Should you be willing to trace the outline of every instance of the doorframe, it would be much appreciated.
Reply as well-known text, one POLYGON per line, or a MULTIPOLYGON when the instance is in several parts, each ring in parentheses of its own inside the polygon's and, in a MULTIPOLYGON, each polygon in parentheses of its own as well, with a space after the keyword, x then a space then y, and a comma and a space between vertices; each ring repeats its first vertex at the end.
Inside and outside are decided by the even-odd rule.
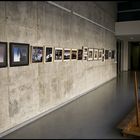
POLYGON ((117 39, 116 43, 117 55, 117 73, 118 75, 121 71, 122 65, 122 60, 121 62, 122 58, 122 47, 120 46, 122 46, 121 42, 122 44, 121 40, 117 39))

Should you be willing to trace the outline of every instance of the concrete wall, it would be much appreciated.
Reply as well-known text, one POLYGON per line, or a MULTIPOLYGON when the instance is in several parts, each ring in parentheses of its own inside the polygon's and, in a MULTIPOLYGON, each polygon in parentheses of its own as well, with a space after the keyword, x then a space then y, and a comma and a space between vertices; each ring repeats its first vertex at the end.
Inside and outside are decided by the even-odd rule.
POLYGON ((116 33, 115 31, 116 35, 121 35, 119 36, 126 35, 132 35, 132 36, 136 35, 140 35, 140 27, 139 29, 140 25, 140 21, 128 21, 124 22, 116 22, 115 25, 115 29, 116 33))
MULTIPOLYGON (((116 65, 113 61, 109 60, 104 62, 98 61, 75 61, 55 63, 39 64, 30 64, 29 66, 19 67, 9 67, 0 69, 0 133, 1 133, 17 125, 42 113, 67 101, 111 79, 116 76, 116 65)), ((116 49, 116 40, 114 34, 77 16, 56 7, 45 2, 10 2, 0 1, 0 41, 25 43, 29 43, 32 45, 37 45, 41 46, 43 45, 55 47, 72 48, 82 48, 82 46, 86 46, 90 48, 97 48, 116 49)), ((62 5, 97 22, 114 31, 114 19, 112 18, 93 2, 56 2, 62 5)))

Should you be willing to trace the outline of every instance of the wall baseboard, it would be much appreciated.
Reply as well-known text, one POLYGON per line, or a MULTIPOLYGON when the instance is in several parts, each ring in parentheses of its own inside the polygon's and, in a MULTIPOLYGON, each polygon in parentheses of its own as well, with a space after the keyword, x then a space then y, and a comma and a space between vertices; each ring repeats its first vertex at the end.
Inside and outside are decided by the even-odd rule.
POLYGON ((1 133, 0 134, 0 138, 1 138, 19 129, 25 126, 26 125, 31 123, 37 120, 38 119, 39 119, 44 116, 60 108, 61 107, 62 107, 75 100, 85 95, 94 90, 95 90, 105 84, 116 78, 116 76, 107 81, 89 90, 70 99, 69 100, 62 103, 61 104, 51 108, 51 109, 48 110, 38 115, 37 115, 34 117, 20 124, 16 125, 16 126, 9 129, 1 133))

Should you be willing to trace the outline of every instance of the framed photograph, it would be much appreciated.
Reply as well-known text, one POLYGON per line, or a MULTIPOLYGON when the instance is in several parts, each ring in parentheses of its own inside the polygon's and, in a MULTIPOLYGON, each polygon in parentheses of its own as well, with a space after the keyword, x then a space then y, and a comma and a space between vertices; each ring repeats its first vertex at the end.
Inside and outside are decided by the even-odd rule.
POLYGON ((53 60, 53 51, 51 50, 54 50, 50 47, 45 47, 45 62, 52 62, 53 60))
POLYGON ((94 49, 94 60, 98 60, 98 49, 94 49))
POLYGON ((93 59, 93 48, 88 48, 88 61, 92 61, 93 59))
POLYGON ((78 60, 82 60, 83 58, 83 50, 82 49, 78 49, 78 60))
POLYGON ((105 59, 106 61, 109 57, 109 50, 105 50, 105 59))
POLYGON ((111 59, 112 55, 112 51, 110 49, 108 53, 108 58, 111 59))
POLYGON ((105 60, 105 50, 103 48, 102 60, 103 63, 105 60))
POLYGON ((43 61, 43 55, 44 51, 43 53, 43 47, 32 46, 32 63, 42 63, 43 61))
POLYGON ((66 61, 70 61, 71 57, 70 59, 71 55, 71 49, 65 48, 64 51, 63 60, 66 61))
POLYGON ((87 60, 88 56, 88 47, 82 47, 83 49, 83 60, 87 60))
POLYGON ((64 48, 55 48, 54 51, 54 62, 58 62, 62 61, 63 49, 64 48))
POLYGON ((111 57, 111 59, 115 59, 115 50, 112 50, 111 57))
POLYGON ((77 49, 72 49, 71 52, 71 60, 77 60, 77 49))
POLYGON ((7 43, 5 42, 0 42, 0 68, 5 67, 7 67, 7 43))
POLYGON ((29 65, 29 44, 19 43, 14 43, 12 42, 8 45, 10 45, 10 65, 11 67, 18 66, 24 66, 29 65))
POLYGON ((102 60, 103 54, 103 49, 99 49, 98 55, 98 59, 101 60, 102 60))

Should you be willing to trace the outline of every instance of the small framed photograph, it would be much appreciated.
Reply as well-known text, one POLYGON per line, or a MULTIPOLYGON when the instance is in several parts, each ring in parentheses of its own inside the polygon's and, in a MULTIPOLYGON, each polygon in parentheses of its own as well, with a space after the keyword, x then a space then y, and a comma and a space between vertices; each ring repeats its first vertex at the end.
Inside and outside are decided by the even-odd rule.
POLYGON ((103 54, 103 49, 99 49, 98 55, 98 59, 101 60, 102 60, 103 54))
POLYGON ((5 42, 0 42, 0 68, 7 67, 7 43, 5 42))
POLYGON ((83 50, 82 49, 78 49, 78 60, 82 60, 83 58, 83 50))
POLYGON ((105 59, 106 61, 109 57, 109 50, 105 50, 105 59))
POLYGON ((110 49, 108 53, 108 58, 111 59, 112 55, 112 51, 110 49))
POLYGON ((54 62, 58 62, 62 61, 63 49, 64 48, 54 48, 54 62))
POLYGON ((64 47, 64 51, 63 60, 66 61, 70 61, 71 57, 71 49, 65 48, 64 47))
POLYGON ((29 44, 19 43, 14 43, 12 42, 8 45, 10 45, 10 65, 11 67, 20 66, 24 66, 29 65, 29 44))
POLYGON ((93 59, 93 48, 88 48, 88 61, 92 61, 93 59))
POLYGON ((71 52, 71 60, 77 60, 77 49, 72 49, 71 52))
POLYGON ((112 50, 111 57, 111 59, 115 59, 115 50, 112 50))
POLYGON ((52 62, 53 60, 53 49, 50 47, 45 47, 45 62, 52 62))
POLYGON ((98 60, 98 49, 94 49, 94 60, 98 60))
POLYGON ((103 63, 105 60, 105 50, 103 48, 102 60, 103 63))
POLYGON ((88 47, 82 47, 83 49, 83 60, 87 60, 88 56, 88 47))
POLYGON ((42 63, 43 61, 43 55, 44 51, 43 53, 43 47, 33 46, 32 47, 32 63, 42 63))

